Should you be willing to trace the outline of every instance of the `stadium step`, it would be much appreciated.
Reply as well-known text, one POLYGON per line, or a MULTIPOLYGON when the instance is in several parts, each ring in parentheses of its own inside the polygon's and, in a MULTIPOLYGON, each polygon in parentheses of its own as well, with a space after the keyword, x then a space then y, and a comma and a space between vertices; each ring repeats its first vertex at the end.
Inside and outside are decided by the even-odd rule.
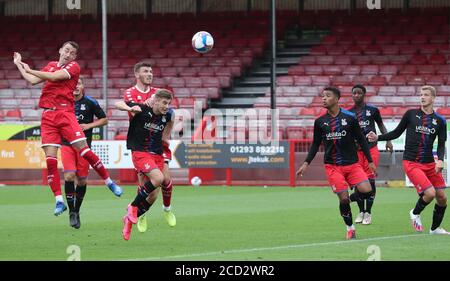
MULTIPOLYGON (((277 67, 288 67, 292 65, 297 65, 299 62, 299 56, 298 58, 296 54, 295 57, 290 56, 288 57, 277 57, 276 62, 277 67)), ((266 67, 270 67, 270 60, 266 60, 261 63, 261 66, 266 67)))
POLYGON ((254 87, 259 87, 263 86, 266 87, 270 86, 270 77, 265 77, 247 77, 242 81, 240 81, 239 86, 254 87))
POLYGON ((226 97, 228 98, 224 98, 218 103, 216 103, 211 107, 216 108, 252 108, 256 100, 256 98, 252 98, 246 97, 238 98, 226 97))
POLYGON ((266 87, 236 87, 231 91, 223 91, 223 96, 228 97, 253 97, 264 96, 266 91, 268 90, 268 86, 264 86, 266 87))
MULTIPOLYGON (((252 75, 257 76, 270 76, 270 67, 259 67, 252 72, 252 75)), ((276 74, 277 76, 281 76, 288 75, 288 68, 290 67, 277 67, 276 70, 276 74)))

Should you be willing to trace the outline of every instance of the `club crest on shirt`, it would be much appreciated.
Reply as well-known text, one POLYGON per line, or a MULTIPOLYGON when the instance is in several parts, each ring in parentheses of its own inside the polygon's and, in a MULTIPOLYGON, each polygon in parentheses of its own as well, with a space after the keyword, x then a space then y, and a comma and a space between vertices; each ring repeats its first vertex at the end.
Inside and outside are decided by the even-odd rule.
POLYGON ((437 125, 437 120, 433 118, 432 121, 432 123, 433 125, 437 125))
POLYGON ((366 110, 366 116, 371 116, 371 114, 370 110, 366 110))
POLYGON ((83 111, 87 109, 86 108, 85 104, 81 104, 80 109, 81 110, 83 111))
POLYGON ((347 124, 347 123, 346 119, 341 119, 341 122, 342 126, 346 126, 347 124))
POLYGON ((162 122, 166 122, 166 117, 164 116, 162 116, 162 122))

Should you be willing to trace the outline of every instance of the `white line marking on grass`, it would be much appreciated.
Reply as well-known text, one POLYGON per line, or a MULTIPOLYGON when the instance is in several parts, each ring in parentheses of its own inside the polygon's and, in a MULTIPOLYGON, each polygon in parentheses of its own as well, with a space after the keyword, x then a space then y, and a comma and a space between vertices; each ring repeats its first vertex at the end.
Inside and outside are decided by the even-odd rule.
POLYGON ((356 240, 347 240, 326 242, 305 244, 299 244, 269 247, 254 248, 229 250, 209 252, 189 254, 168 256, 156 257, 138 258, 121 260, 124 261, 155 260, 163 260, 178 259, 200 257, 209 256, 230 254, 243 253, 253 252, 268 251, 289 249, 302 248, 321 246, 336 245, 351 243, 355 243, 375 241, 381 240, 398 239, 413 237, 417 237, 421 236, 424 237, 427 235, 421 234, 412 234, 410 235, 388 236, 382 237, 378 237, 356 240))

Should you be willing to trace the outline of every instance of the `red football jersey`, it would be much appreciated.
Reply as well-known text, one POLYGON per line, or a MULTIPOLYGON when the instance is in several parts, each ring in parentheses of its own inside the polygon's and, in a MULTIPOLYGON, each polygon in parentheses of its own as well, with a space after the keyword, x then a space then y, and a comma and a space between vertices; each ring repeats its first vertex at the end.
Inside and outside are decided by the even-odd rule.
MULTIPOLYGON (((124 97, 124 101, 127 103, 131 102, 136 103, 142 103, 150 97, 156 92, 158 88, 152 87, 151 87, 145 92, 144 92, 140 90, 135 86, 134 86, 126 90, 125 89, 124 97)), ((131 118, 131 113, 128 113, 130 120, 131 118)))
POLYGON ((73 61, 66 65, 58 65, 58 61, 52 61, 47 64, 41 71, 48 72, 55 72, 62 69, 71 77, 69 79, 55 82, 47 81, 45 82, 43 87, 42 92, 39 103, 39 107, 44 108, 52 108, 61 109, 74 110, 74 102, 73 91, 75 90, 80 74, 80 67, 77 62, 73 61))

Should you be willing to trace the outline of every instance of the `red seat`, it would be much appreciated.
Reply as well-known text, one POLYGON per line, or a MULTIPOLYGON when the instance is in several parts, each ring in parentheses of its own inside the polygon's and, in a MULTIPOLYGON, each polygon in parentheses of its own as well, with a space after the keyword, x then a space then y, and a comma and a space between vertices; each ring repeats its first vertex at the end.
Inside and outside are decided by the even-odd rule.
POLYGON ((383 55, 395 55, 399 53, 400 49, 401 48, 397 45, 381 45, 381 47, 383 55))
POLYGON ((304 56, 299 59, 299 64, 302 65, 312 65, 316 64, 316 57, 314 56, 304 56))
POLYGON ((395 115, 398 116, 402 116, 410 109, 407 107, 396 107, 395 110, 395 115))
POLYGON ((203 82, 201 78, 199 77, 186 77, 185 80, 185 86, 188 88, 199 88, 203 87, 203 82))
POLYGON ((294 80, 293 76, 281 76, 276 78, 277 84, 279 86, 290 86, 294 85, 294 80))
POLYGON ((215 77, 201 77, 202 81, 203 87, 213 87, 220 88, 221 86, 221 82, 219 78, 215 77))
POLYGON ((436 86, 440 85, 444 85, 445 83, 444 77, 441 75, 433 75, 429 77, 428 76, 427 83, 428 85, 432 85, 436 86))
POLYGON ((381 67, 380 65, 379 74, 382 75, 396 75, 398 72, 398 67, 395 65, 382 65, 381 67))
POLYGON ((369 83, 370 85, 377 86, 382 86, 387 84, 387 82, 386 77, 382 76, 374 76, 370 79, 369 83))
POLYGON ((180 77, 196 77, 198 74, 198 68, 196 67, 179 67, 178 69, 178 73, 180 77))
POLYGON ((330 65, 323 68, 323 74, 326 75, 330 75, 334 76, 337 75, 341 75, 342 73, 342 67, 338 65, 330 65))
POLYGON ((305 71, 304 66, 300 65, 297 65, 289 67, 288 71, 288 75, 304 75, 305 73, 305 71))
POLYGON ((334 76, 333 79, 333 85, 338 86, 348 86, 352 85, 352 81, 350 77, 348 76, 334 76))
POLYGON ((450 107, 442 107, 437 109, 437 113, 444 116, 448 118, 450 117, 450 107))
POLYGON ((384 117, 391 117, 395 115, 394 112, 393 108, 391 107, 380 107, 379 110, 381 116, 384 117))
POLYGON ((417 66, 415 65, 405 65, 399 72, 400 75, 413 75, 417 73, 417 66))
POLYGON ((312 82, 312 80, 310 76, 294 76, 294 85, 299 86, 310 86, 312 82))
POLYGON ((323 71, 323 67, 322 66, 314 65, 307 65, 309 66, 305 66, 305 74, 308 75, 322 75, 323 71))
POLYGON ((329 86, 330 84, 330 80, 329 76, 313 76, 312 79, 312 85, 321 86, 329 86))
POLYGON ((435 73, 436 71, 436 67, 433 65, 418 65, 417 68, 417 74, 426 75, 431 75, 435 73))
POLYGON ((356 65, 349 65, 344 68, 342 74, 347 75, 359 75, 361 71, 361 67, 356 65))
POLYGON ((397 89, 397 95, 404 96, 414 96, 416 93, 416 87, 412 86, 398 86, 397 89))
POLYGON ((332 56, 316 56, 316 64, 321 65, 329 65, 333 64, 334 60, 334 57, 332 56))
POLYGON ((353 79, 353 83, 356 84, 360 84, 365 85, 369 83, 369 77, 367 76, 354 76, 353 79))
POLYGON ((440 54, 434 54, 430 56, 429 63, 435 65, 439 65, 446 64, 446 57, 444 55, 440 54))
POLYGON ((423 76, 413 75, 407 77, 407 84, 410 85, 419 86, 424 85, 426 81, 425 80, 423 76))
POLYGON ((371 45, 369 46, 368 46, 363 49, 363 53, 367 55, 376 55, 381 54, 382 50, 379 45, 371 45))
POLYGON ((377 75, 379 71, 379 66, 377 65, 363 65, 361 69, 361 75, 377 75))
POLYGON ((174 88, 173 91, 174 96, 178 98, 182 98, 191 97, 191 89, 189 88, 174 88))
POLYGON ((22 117, 20 109, 12 109, 7 111, 4 119, 7 120, 20 120, 22 117))
POLYGON ((401 86, 402 85, 406 85, 406 77, 402 75, 397 75, 399 76, 394 76, 390 79, 389 84, 390 85, 397 85, 401 86))
POLYGON ((351 57, 349 56, 343 55, 345 56, 341 56, 335 57, 334 63, 336 64, 334 65, 350 65, 352 64, 351 57))
POLYGON ((166 80, 168 86, 172 88, 181 88, 185 87, 185 79, 181 77, 168 77, 166 80))
POLYGON ((427 64, 427 57, 425 55, 419 54, 415 54, 417 55, 413 55, 410 60, 410 64, 419 65, 427 64))
POLYGON ((356 46, 352 46, 346 50, 346 55, 358 55, 362 54, 362 50, 360 46, 354 45, 356 46))

